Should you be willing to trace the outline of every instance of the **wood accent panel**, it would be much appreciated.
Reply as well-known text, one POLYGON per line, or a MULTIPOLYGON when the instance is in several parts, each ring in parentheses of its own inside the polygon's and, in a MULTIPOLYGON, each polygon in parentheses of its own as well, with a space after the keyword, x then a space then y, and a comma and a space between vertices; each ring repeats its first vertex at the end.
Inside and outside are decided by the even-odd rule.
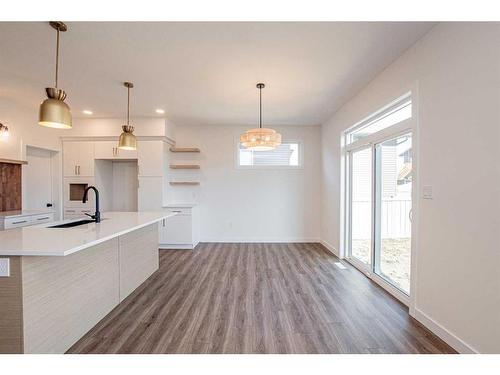
POLYGON ((189 148, 170 147, 170 151, 176 153, 199 153, 201 149, 193 147, 189 148))
POLYGON ((120 302, 122 301, 159 268, 158 243, 158 224, 155 223, 148 226, 126 234, 119 237, 119 265, 120 302))
POLYGON ((63 353, 80 338, 119 303, 118 244, 118 237, 65 257, 22 257, 23 281, 24 328, 24 353, 63 353))
POLYGON ((21 178, 22 169, 20 164, 15 164, 0 162, 0 211, 22 210, 22 201, 21 178))
POLYGON ((23 351, 22 302, 22 274, 21 261, 20 257, 6 257, 10 259, 10 277, 0 277, 0 353, 22 353, 23 351))
POLYGON ((160 252, 160 269, 67 352, 72 353, 454 353, 453 349, 408 315, 407 308, 349 264, 342 262, 347 268, 343 271, 334 265, 340 260, 319 244, 283 244, 207 243, 198 245, 196 251, 172 250, 160 252))

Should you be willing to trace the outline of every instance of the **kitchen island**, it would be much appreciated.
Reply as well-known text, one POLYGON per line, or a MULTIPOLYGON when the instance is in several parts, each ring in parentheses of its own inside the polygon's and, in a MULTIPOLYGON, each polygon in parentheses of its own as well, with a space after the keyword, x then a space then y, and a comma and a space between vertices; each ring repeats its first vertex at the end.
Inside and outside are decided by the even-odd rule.
POLYGON ((104 212, 100 223, 93 222, 69 228, 50 228, 69 221, 8 230, 0 232, 0 258, 9 262, 9 277, 0 277, 0 353, 63 353, 156 271, 159 265, 158 246, 158 222, 176 214, 168 212, 104 212))

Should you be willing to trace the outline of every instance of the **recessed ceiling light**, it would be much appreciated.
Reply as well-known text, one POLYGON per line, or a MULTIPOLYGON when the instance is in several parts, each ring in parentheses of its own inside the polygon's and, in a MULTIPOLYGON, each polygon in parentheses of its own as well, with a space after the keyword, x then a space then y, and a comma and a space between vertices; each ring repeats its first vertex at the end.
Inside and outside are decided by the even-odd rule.
POLYGON ((159 114, 164 114, 165 112, 165 110, 161 109, 156 109, 156 111, 155 112, 159 114))
POLYGON ((82 113, 87 115, 91 115, 94 113, 90 110, 83 110, 82 113))

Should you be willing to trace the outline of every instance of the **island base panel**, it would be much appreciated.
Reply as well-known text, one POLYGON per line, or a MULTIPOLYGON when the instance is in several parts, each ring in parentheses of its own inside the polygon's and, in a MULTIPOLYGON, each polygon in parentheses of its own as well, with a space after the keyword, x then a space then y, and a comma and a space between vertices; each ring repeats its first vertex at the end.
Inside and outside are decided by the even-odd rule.
POLYGON ((158 269, 158 227, 155 223, 66 256, 10 256, 11 277, 0 278, 0 353, 63 353, 68 349, 158 269))
POLYGON ((11 257, 1 257, 10 259, 10 277, 0 277, 0 353, 5 353, 14 354, 23 352, 22 300, 22 279, 21 258, 16 255, 11 257))

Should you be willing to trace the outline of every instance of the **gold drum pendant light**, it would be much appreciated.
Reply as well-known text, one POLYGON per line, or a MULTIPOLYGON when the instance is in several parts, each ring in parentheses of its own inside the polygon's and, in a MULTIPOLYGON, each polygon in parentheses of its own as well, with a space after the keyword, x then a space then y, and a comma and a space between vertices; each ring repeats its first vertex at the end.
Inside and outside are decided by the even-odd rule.
POLYGON ((130 125, 129 121, 130 117, 130 89, 134 87, 132 82, 124 82, 124 86, 127 87, 127 124, 122 126, 123 131, 119 139, 118 148, 124 150, 137 150, 137 143, 135 135, 133 133, 134 127, 130 125))
POLYGON ((248 149, 256 151, 266 151, 273 150, 281 144, 281 134, 277 133, 274 129, 266 128, 262 128, 262 90, 266 85, 263 83, 259 83, 255 86, 259 89, 260 106, 259 104, 260 113, 259 128, 250 129, 240 136, 240 142, 242 146, 248 149))
POLYGON ((72 128, 72 117, 69 106, 64 101, 66 97, 66 94, 64 90, 58 88, 58 75, 59 53, 59 42, 60 32, 64 32, 67 31, 67 27, 63 22, 53 21, 49 23, 57 32, 56 60, 55 81, 55 87, 50 87, 45 89, 48 98, 41 103, 39 111, 39 125, 47 127, 62 129, 68 129, 72 128))

